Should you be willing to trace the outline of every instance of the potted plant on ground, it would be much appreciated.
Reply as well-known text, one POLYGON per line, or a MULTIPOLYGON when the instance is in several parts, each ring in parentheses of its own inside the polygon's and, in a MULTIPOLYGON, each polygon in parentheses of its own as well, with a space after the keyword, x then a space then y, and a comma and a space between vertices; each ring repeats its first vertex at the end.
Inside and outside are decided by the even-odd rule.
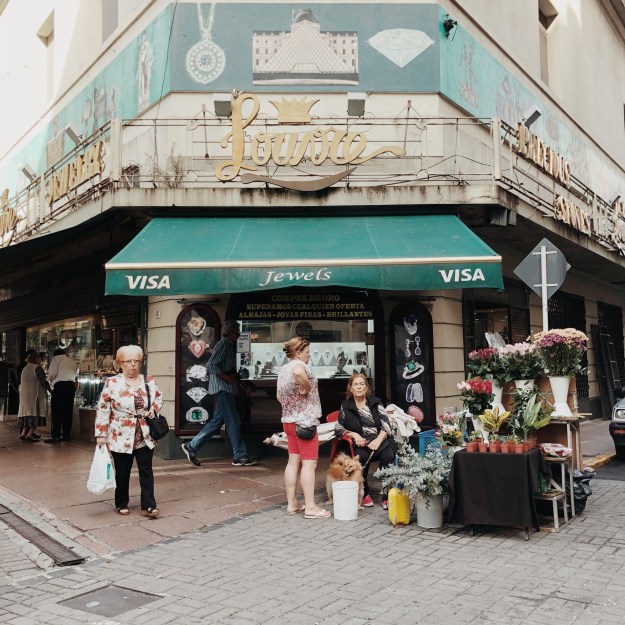
POLYGON ((409 492, 416 502, 417 523, 420 527, 433 528, 442 526, 443 495, 447 492, 451 462, 450 457, 435 446, 429 446, 424 456, 419 455, 408 443, 398 445, 397 464, 376 470, 374 475, 380 479, 385 490, 403 482, 405 490, 409 492))

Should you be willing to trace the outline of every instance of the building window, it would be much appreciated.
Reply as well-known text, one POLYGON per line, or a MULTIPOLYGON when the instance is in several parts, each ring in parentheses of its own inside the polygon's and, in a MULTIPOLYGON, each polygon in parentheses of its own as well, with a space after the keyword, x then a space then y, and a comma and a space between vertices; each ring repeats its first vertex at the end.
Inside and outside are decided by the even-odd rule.
POLYGON ((52 11, 37 32, 37 35, 44 45, 46 49, 46 96, 48 100, 52 100, 54 93, 54 11, 52 11))
POLYGON ((102 32, 102 42, 106 41, 109 37, 118 27, 118 0, 101 0, 101 10, 102 32))
MULTIPOLYGON (((573 328, 581 331, 587 334, 586 325, 585 306, 584 299, 580 297, 558 292, 550 297, 548 304, 548 324, 550 329, 559 328, 573 328)), ((589 399, 589 393, 588 374, 576 374, 577 390, 578 399, 589 399)), ((588 363, 586 352, 582 360, 582 366, 586 367, 588 363)))
POLYGON ((549 29, 558 15, 550 0, 539 0, 539 33, 540 71, 541 79, 545 84, 549 84, 549 52, 548 41, 549 29))

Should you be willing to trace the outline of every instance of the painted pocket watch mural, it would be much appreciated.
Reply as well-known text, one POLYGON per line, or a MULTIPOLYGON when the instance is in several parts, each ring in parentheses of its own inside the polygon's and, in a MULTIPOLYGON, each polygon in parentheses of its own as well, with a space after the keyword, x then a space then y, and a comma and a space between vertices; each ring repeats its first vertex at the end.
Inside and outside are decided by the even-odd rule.
POLYGON ((422 420, 422 425, 434 426, 435 403, 433 383, 434 379, 432 335, 432 321, 429 312, 419 303, 405 303, 398 306, 391 314, 391 339, 393 343, 392 360, 392 394, 393 402, 414 417, 422 420))

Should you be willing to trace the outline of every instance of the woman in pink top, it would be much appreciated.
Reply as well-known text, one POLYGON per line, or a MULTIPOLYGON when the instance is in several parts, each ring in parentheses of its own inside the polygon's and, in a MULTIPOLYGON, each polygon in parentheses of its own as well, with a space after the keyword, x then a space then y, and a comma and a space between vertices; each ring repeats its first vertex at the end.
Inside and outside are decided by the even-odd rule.
POLYGON ((310 427, 318 425, 321 414, 321 408, 317 382, 308 364, 310 356, 310 343, 299 336, 284 343, 283 349, 289 360, 282 368, 279 374, 277 384, 277 397, 282 406, 282 423, 288 438, 288 448, 289 458, 285 471, 285 484, 287 495, 287 515, 303 512, 306 519, 318 519, 331 517, 330 512, 317 506, 314 500, 315 474, 317 464, 319 443, 317 434, 310 440, 299 439, 296 434, 296 426, 310 427), (300 480, 304 496, 304 505, 300 504, 296 495, 296 488, 298 476, 300 480))

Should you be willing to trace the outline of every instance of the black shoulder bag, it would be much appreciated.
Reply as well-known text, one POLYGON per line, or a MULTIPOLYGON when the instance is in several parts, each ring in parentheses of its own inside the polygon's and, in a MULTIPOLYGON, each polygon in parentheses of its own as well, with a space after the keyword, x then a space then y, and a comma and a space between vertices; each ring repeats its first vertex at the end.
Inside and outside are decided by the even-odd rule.
MULTIPOLYGON (((165 417, 155 411, 154 417, 147 417, 150 435, 153 440, 157 441, 165 437, 169 432, 169 426, 165 417)), ((149 387, 146 381, 145 388, 147 393, 148 405, 148 410, 151 408, 151 399, 149 387)))
POLYGON ((317 426, 304 427, 300 425, 296 425, 296 435, 298 439, 305 440, 312 440, 317 432, 317 426))

